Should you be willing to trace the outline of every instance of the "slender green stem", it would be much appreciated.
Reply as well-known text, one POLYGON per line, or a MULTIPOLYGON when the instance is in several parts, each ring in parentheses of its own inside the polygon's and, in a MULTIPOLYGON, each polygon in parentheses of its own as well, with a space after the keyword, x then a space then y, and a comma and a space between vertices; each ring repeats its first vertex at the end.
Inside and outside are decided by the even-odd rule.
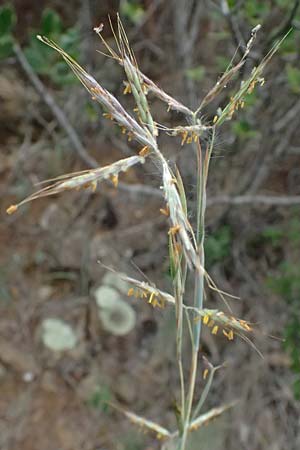
POLYGON ((208 176, 209 167, 211 158, 211 156, 214 144, 216 131, 216 127, 215 125, 212 129, 212 133, 210 142, 207 153, 206 152, 205 165, 205 171, 204 176, 205 188, 206 188, 208 176))
POLYGON ((196 419, 199 414, 202 407, 207 397, 211 387, 215 372, 220 368, 222 367, 221 364, 220 366, 214 367, 212 368, 210 372, 209 377, 206 384, 204 389, 201 395, 198 403, 193 414, 192 419, 192 420, 196 419))
POLYGON ((181 419, 183 423, 185 412, 185 392, 184 379, 182 359, 182 345, 183 323, 183 297, 182 292, 181 273, 178 273, 175 280, 175 300, 176 322, 176 348, 177 360, 179 371, 180 382, 181 394, 181 419))
POLYGON ((194 351, 193 350, 191 366, 191 371, 189 385, 189 389, 187 403, 186 412, 186 416, 184 424, 183 432, 180 443, 180 450, 186 450, 186 446, 188 434, 188 428, 189 428, 191 412, 192 408, 192 404, 194 396, 194 392, 196 379, 197 367, 198 352, 194 351))
MULTIPOLYGON (((195 271, 194 294, 194 308, 203 309, 204 289, 204 272, 205 262, 204 247, 205 225, 206 193, 206 186, 208 173, 209 163, 211 156, 215 134, 215 129, 213 129, 213 136, 210 145, 206 150, 204 158, 203 157, 200 141, 197 144, 197 223, 196 238, 198 247, 199 263, 199 267, 195 271)), ((180 446, 180 450, 185 450, 188 434, 188 430, 190 422, 197 373, 198 357, 200 343, 201 329, 201 320, 195 323, 193 327, 193 343, 191 367, 190 373, 189 390, 187 396, 187 402, 184 426, 180 446)))

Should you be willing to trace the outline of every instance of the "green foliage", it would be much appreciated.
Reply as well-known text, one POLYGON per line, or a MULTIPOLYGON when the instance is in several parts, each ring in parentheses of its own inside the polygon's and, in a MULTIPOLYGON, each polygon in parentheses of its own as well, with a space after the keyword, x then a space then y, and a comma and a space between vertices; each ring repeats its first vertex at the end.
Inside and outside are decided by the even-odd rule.
POLYGON ((120 8, 121 15, 125 17, 134 24, 138 24, 142 19, 145 13, 145 11, 142 6, 139 2, 131 0, 126 0, 121 3, 120 8))
POLYGON ((245 9, 246 16, 251 24, 255 25, 260 21, 266 17, 270 12, 270 4, 268 1, 254 0, 247 0, 244 7, 245 9))
POLYGON ((232 123, 232 128, 233 132, 236 136, 242 140, 250 139, 256 137, 258 133, 256 130, 252 129, 250 124, 246 119, 242 119, 232 123))
POLYGON ((16 16, 12 7, 10 4, 5 4, 7 5, 3 5, 0 9, 0 34, 1 36, 6 34, 12 32, 13 28, 16 23, 16 16))
POLYGON ((292 369, 300 374, 300 334, 299 319, 298 321, 295 316, 289 323, 285 330, 285 341, 284 346, 290 353, 292 360, 292 369))
POLYGON ((272 226, 265 228, 265 229, 262 234, 262 236, 271 242, 274 247, 275 247, 279 246, 284 235, 284 230, 278 227, 273 227, 272 226))
MULTIPOLYGON (((37 34, 45 35, 59 43, 72 57, 78 58, 79 28, 73 27, 64 30, 63 24, 60 16, 53 10, 46 8, 43 13, 40 28, 33 31, 29 37, 29 41, 24 50, 25 55, 33 69, 37 74, 47 76, 53 83, 61 85, 75 82, 74 77, 60 57, 36 38, 37 34)), ((12 33, 14 29, 17 19, 13 6, 6 4, 0 8, 0 60, 13 55, 14 37, 12 33)))
POLYGON ((16 23, 16 16, 12 7, 10 4, 4 4, 0 9, 0 60, 8 57, 13 54, 13 37, 12 32, 16 23))
MULTIPOLYGON (((300 271, 300 264, 297 266, 290 262, 284 261, 279 267, 279 274, 274 277, 269 277, 267 281, 268 286, 275 292, 283 297, 291 306, 297 305, 300 301, 300 279, 299 275, 300 271)), ((300 321, 300 315, 299 318, 300 321)))
POLYGON ((299 37, 297 40, 297 36, 294 30, 292 30, 286 37, 282 43, 280 47, 278 52, 282 55, 291 57, 293 55, 297 55, 299 47, 299 37))
POLYGON ((111 391, 108 385, 98 385, 90 397, 88 401, 88 404, 92 407, 105 413, 107 413, 109 409, 109 407, 108 403, 111 399, 112 395, 111 396, 111 391))
POLYGON ((293 93, 298 94, 300 93, 300 69, 295 67, 290 64, 289 63, 286 67, 287 78, 288 82, 290 88, 293 93))
POLYGON ((263 237, 271 241, 271 243, 275 246, 285 243, 283 241, 285 237, 285 239, 295 245, 300 244, 300 232, 299 234, 300 226, 300 218, 296 215, 291 218, 286 226, 280 227, 276 226, 272 226, 266 227, 262 234, 263 237))
POLYGON ((74 58, 78 58, 78 45, 80 37, 78 28, 74 27, 64 30, 62 21, 59 15, 54 11, 48 8, 43 13, 41 22, 41 26, 39 30, 35 30, 31 35, 29 39, 29 45, 25 48, 24 52, 29 62, 36 73, 49 77, 55 84, 63 85, 75 82, 75 78, 70 72, 64 62, 60 59, 59 55, 55 53, 36 38, 37 33, 38 34, 44 35, 51 39, 55 40, 68 53, 74 58))
POLYGON ((54 11, 48 8, 43 12, 41 26, 41 32, 47 36, 49 36, 58 37, 62 31, 62 22, 60 16, 54 11))
POLYGON ((216 58, 216 62, 217 70, 219 73, 223 73, 229 68, 231 64, 231 60, 227 57, 222 55, 217 55, 216 58))
MULTIPOLYGON (((300 400, 300 377, 294 381, 293 388, 294 386, 294 394, 296 399, 299 400, 300 400)), ((300 354, 299 357, 300 359, 300 354)))
POLYGON ((212 265, 216 263, 221 262, 230 255, 230 246, 232 238, 230 228, 227 226, 223 226, 213 235, 207 237, 205 241, 205 251, 206 263, 208 268, 212 266, 212 265))
POLYGON ((186 72, 186 76, 190 79, 198 82, 203 80, 203 79, 205 75, 205 68, 202 66, 200 65, 193 68, 188 69, 186 72))
POLYGON ((290 6, 291 8, 291 1, 289 0, 275 0, 276 5, 281 8, 286 10, 287 8, 288 10, 290 6))
MULTIPOLYGON (((291 357, 292 369, 297 376, 294 386, 294 397, 300 400, 300 279, 299 275, 300 271, 300 262, 296 264, 290 261, 285 261, 278 266, 279 272, 274 276, 268 277, 267 284, 271 290, 282 297, 287 302, 289 314, 289 319, 284 331, 284 339, 285 337, 284 347, 291 357)), ((299 246, 300 238, 300 222, 298 217, 294 217, 289 223, 288 227, 279 228, 275 226, 267 228, 262 235, 269 240, 276 247, 283 246, 288 241, 295 245, 299 246)))
POLYGON ((236 0, 228 0, 228 5, 230 9, 234 8, 236 3, 236 0))

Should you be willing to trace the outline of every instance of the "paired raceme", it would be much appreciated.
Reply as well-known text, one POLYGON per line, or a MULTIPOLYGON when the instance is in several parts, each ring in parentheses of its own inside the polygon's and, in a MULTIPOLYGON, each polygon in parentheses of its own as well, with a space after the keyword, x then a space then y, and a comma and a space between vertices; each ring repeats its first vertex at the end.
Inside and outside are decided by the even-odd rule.
MULTIPOLYGON (((240 333, 248 333, 253 331, 251 325, 246 321, 224 313, 216 309, 212 309, 204 308, 200 309, 183 304, 183 308, 189 313, 192 313, 194 321, 203 320, 204 324, 213 329, 214 326, 219 326, 227 330, 231 330, 240 333)), ((135 286, 135 288, 130 288, 128 292, 128 296, 134 296, 146 300, 155 307, 164 308, 167 304, 175 306, 176 302, 175 299, 172 295, 161 290, 156 287, 144 282, 123 275, 119 275, 123 280, 135 286)), ((229 336, 225 335, 230 340, 234 339, 232 333, 229 336)))

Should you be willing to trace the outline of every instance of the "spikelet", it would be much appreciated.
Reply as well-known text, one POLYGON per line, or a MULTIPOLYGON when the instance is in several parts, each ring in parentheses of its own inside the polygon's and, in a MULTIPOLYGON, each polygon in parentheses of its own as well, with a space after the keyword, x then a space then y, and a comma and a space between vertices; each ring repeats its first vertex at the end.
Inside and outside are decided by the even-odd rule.
POLYGON ((69 190, 91 187, 92 191, 95 190, 98 181, 111 179, 116 188, 119 173, 127 171, 129 168, 138 163, 144 163, 144 157, 136 155, 128 158, 123 159, 102 168, 72 173, 50 180, 52 183, 40 190, 34 193, 16 205, 12 205, 7 209, 7 213, 11 214, 15 212, 19 206, 39 198, 57 194, 69 190))
POLYGON ((233 340, 233 332, 249 332, 254 331, 250 325, 247 321, 230 316, 227 315, 221 311, 216 310, 212 309, 206 309, 198 310, 200 309, 191 308, 199 316, 194 319, 197 320, 202 320, 204 325, 206 325, 212 329, 212 334, 217 334, 218 330, 218 325, 224 328, 223 333, 229 340, 233 340))
POLYGON ((135 64, 129 64, 130 60, 128 56, 124 54, 123 61, 123 66, 130 85, 131 91, 134 97, 138 109, 138 113, 142 123, 146 125, 150 131, 152 135, 158 135, 152 116, 150 112, 148 103, 147 98, 144 91, 142 82, 140 77, 139 72, 135 64))
POLYGON ((139 72, 144 84, 147 88, 149 92, 152 92, 155 96, 168 105, 168 110, 172 110, 177 111, 183 114, 187 117, 193 117, 194 115, 193 111, 192 111, 187 107, 177 100, 172 97, 156 85, 154 82, 141 72, 139 72))
MULTIPOLYGON (((240 60, 237 64, 232 67, 227 69, 225 72, 209 92, 205 96, 196 112, 199 113, 202 109, 205 106, 209 103, 226 87, 229 82, 240 70, 245 63, 255 39, 258 32, 262 26, 258 25, 251 30, 251 36, 246 46, 245 52, 240 60)), ((218 122, 218 116, 214 116, 214 123, 218 122)))
POLYGON ((53 41, 45 37, 37 36, 38 39, 58 52, 63 58, 90 94, 94 100, 98 101, 105 109, 110 118, 113 118, 120 126, 125 128, 134 138, 144 145, 148 145, 152 148, 155 144, 155 141, 147 130, 142 127, 138 123, 123 107, 116 98, 105 89, 72 58, 61 48, 53 41))
MULTIPOLYGON (((172 109, 181 113, 188 117, 194 116, 194 112, 180 102, 172 97, 161 89, 155 83, 139 70, 135 62, 134 58, 128 58, 127 63, 128 67, 127 69, 133 72, 136 71, 142 85, 142 89, 146 95, 147 92, 152 92, 155 96, 168 105, 168 109, 172 109)), ((117 16, 118 24, 118 37, 110 20, 111 29, 114 36, 119 54, 111 47, 101 34, 103 28, 95 27, 94 29, 112 58, 115 59, 122 67, 124 64, 124 49, 126 49, 129 56, 134 56, 129 46, 128 40, 119 16, 117 16)), ((126 84, 125 93, 129 92, 126 84)))
POLYGON ((138 298, 147 299, 149 303, 150 297, 158 299, 162 306, 160 307, 164 307, 166 303, 171 303, 169 304, 175 305, 175 301, 173 296, 145 282, 142 282, 131 277, 129 277, 120 274, 120 278, 136 287, 134 288, 130 288, 128 292, 128 296, 134 296, 138 298))
POLYGON ((165 131, 172 136, 181 136, 182 140, 181 141, 181 145, 183 145, 187 143, 197 142, 200 136, 202 136, 204 132, 211 130, 211 126, 203 126, 199 120, 199 123, 195 125, 187 126, 179 126, 172 129, 165 128, 165 131))
POLYGON ((185 213, 179 193, 176 187, 176 179, 172 173, 165 159, 160 154, 159 156, 162 164, 163 176, 163 189, 166 202, 168 207, 171 224, 171 229, 177 230, 178 236, 181 242, 183 250, 190 267, 197 267, 200 271, 199 263, 199 259, 196 252, 196 245, 193 231, 185 213))
MULTIPOLYGON (((262 75, 263 70, 272 57, 288 34, 289 32, 279 41, 275 44, 271 50, 263 59, 257 67, 254 67, 249 77, 245 80, 241 82, 240 88, 236 94, 232 97, 229 102, 221 112, 216 123, 216 124, 220 125, 226 120, 230 120, 236 110, 243 107, 246 95, 252 93, 254 88, 257 84, 264 85, 265 81, 262 75)), ((251 38, 247 45, 245 54, 240 63, 244 65, 245 59, 249 52, 256 34, 260 27, 258 26, 252 30, 251 38)))
POLYGON ((227 404, 214 408, 213 408, 209 411, 208 412, 201 415, 191 422, 189 426, 189 431, 195 431, 202 427, 206 425, 213 420, 221 415, 222 413, 236 405, 237 402, 232 402, 228 404, 227 404))
POLYGON ((118 28, 118 32, 117 45, 120 50, 122 63, 125 72, 129 83, 131 92, 135 100, 141 124, 148 129, 153 136, 157 136, 158 132, 153 120, 149 107, 145 89, 135 57, 130 45, 125 31, 119 16, 117 16, 118 28))
POLYGON ((130 283, 135 285, 135 288, 130 288, 127 295, 132 296, 146 300, 148 304, 151 304, 154 308, 157 307, 161 309, 165 308, 166 303, 169 302, 173 303, 174 301, 173 297, 159 290, 155 287, 150 285, 147 283, 136 280, 132 278, 127 277, 123 278, 123 279, 130 283))
POLYGON ((150 431, 155 433, 157 439, 161 440, 170 438, 171 434, 167 429, 156 423, 132 412, 124 409, 120 407, 110 403, 108 404, 125 415, 130 421, 131 422, 141 428, 144 432, 150 431))

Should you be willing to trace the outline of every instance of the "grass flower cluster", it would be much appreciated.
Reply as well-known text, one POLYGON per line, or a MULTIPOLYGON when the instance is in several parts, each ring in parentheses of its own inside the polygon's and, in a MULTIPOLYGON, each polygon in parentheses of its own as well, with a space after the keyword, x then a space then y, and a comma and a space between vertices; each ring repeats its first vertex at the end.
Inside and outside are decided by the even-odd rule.
POLYGON ((278 47, 279 42, 242 83, 237 91, 223 108, 219 108, 210 123, 204 123, 204 108, 221 93, 238 73, 246 61, 260 26, 253 29, 242 58, 227 70, 203 99, 198 108, 194 111, 163 91, 139 69, 119 17, 116 31, 112 28, 116 43, 116 50, 109 46, 101 34, 103 26, 95 29, 110 56, 123 67, 126 78, 124 93, 132 94, 136 105, 135 116, 128 113, 114 96, 103 87, 61 48, 57 44, 45 37, 37 36, 40 40, 58 52, 70 67, 94 100, 100 103, 104 110, 104 116, 116 123, 127 137, 136 141, 143 146, 137 155, 116 162, 108 166, 65 175, 49 181, 47 186, 34 193, 17 205, 12 205, 6 210, 9 214, 14 213, 20 205, 42 197, 61 193, 73 189, 89 188, 95 189, 99 181, 111 180, 116 187, 119 174, 138 164, 146 164, 150 159, 159 170, 161 188, 163 192, 165 204, 161 211, 169 222, 168 240, 169 244, 170 271, 172 280, 172 293, 164 292, 153 285, 123 276, 124 280, 132 285, 128 294, 144 300, 154 307, 162 308, 171 307, 175 309, 176 321, 176 360, 180 382, 178 405, 177 430, 169 430, 130 411, 121 410, 131 421, 146 430, 154 432, 159 439, 163 440, 162 448, 166 448, 172 440, 175 449, 187 450, 189 434, 234 405, 230 404, 218 406, 207 412, 200 414, 210 389, 215 372, 221 367, 214 367, 209 363, 203 374, 206 384, 197 403, 194 398, 199 398, 196 386, 202 325, 207 326, 215 336, 219 331, 231 342, 236 334, 251 343, 247 335, 253 331, 249 323, 224 312, 204 307, 204 293, 206 288, 214 289, 226 302, 227 294, 218 289, 205 269, 204 241, 205 237, 205 217, 207 184, 210 162, 214 147, 217 128, 232 117, 235 112, 247 102, 246 95, 254 89, 257 84, 263 85, 262 72, 265 66, 278 47), (158 143, 158 134, 165 132, 171 137, 181 136, 181 145, 188 144, 192 146, 197 162, 197 210, 192 212, 196 219, 196 224, 192 225, 189 220, 191 216, 180 171, 169 163, 158 143), (153 117, 149 101, 150 96, 156 97, 167 105, 168 109, 175 110, 185 117, 185 122, 173 129, 157 123, 153 117), (182 359, 184 337, 186 334, 190 343, 190 365, 188 377, 182 359), (194 279, 194 292, 192 300, 187 298, 186 285, 188 275, 194 279))

